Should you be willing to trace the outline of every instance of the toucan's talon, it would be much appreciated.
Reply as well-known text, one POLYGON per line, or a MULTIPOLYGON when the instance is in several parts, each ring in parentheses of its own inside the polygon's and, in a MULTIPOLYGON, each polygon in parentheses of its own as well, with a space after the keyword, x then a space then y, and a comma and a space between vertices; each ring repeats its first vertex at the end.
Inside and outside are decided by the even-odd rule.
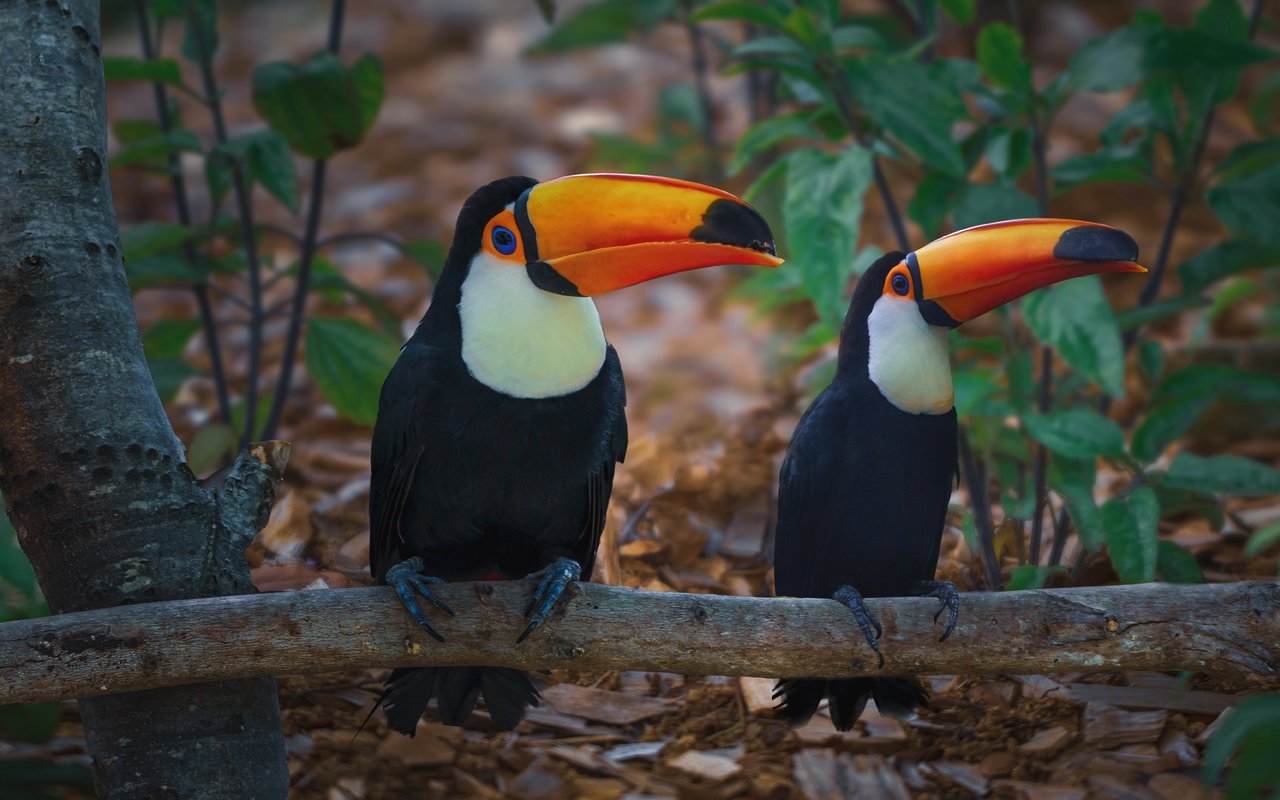
POLYGON ((960 596, 954 584, 948 581, 926 581, 921 584, 922 596, 938 598, 940 605, 934 616, 935 625, 944 611, 949 611, 948 625, 938 641, 943 642, 949 638, 956 626, 959 612, 960 596))
POLYGON ((877 641, 884 635, 881 623, 865 604, 863 597, 858 591, 851 586, 845 585, 838 588, 832 595, 833 599, 849 608, 854 614, 856 620, 865 637, 867 642, 876 654, 879 660, 879 668, 883 668, 885 660, 877 641))
POLYGON ((543 569, 529 575, 526 579, 537 577, 541 578, 524 615, 530 622, 517 639, 517 644, 521 643, 544 622, 561 599, 569 583, 581 579, 581 566, 577 561, 564 557, 558 557, 555 561, 543 569))
POLYGON ((446 582, 439 578, 422 574, 424 564, 422 558, 414 556, 391 567, 386 574, 386 582, 393 587, 405 608, 418 625, 429 635, 438 641, 444 641, 443 637, 431 626, 421 608, 415 594, 419 594, 441 611, 450 616, 456 616, 451 608, 432 592, 430 587, 446 582))

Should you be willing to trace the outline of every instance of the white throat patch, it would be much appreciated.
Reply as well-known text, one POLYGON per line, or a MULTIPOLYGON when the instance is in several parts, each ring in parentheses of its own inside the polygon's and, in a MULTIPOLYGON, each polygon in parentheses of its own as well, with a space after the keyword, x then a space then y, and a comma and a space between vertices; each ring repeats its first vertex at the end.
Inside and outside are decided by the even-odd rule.
POLYGON ((927 324, 920 314, 916 303, 908 299, 897 299, 885 296, 877 300, 868 319, 870 377, 887 400, 902 411, 915 414, 942 414, 952 408, 954 397, 947 341, 948 329, 927 324))
POLYGON ((584 387, 598 374, 606 355, 606 342, 596 307, 590 298, 560 296, 535 287, 523 268, 482 252, 474 258, 462 286, 459 306, 462 340, 462 358, 472 376, 494 390, 516 398, 542 398, 566 395, 584 387))

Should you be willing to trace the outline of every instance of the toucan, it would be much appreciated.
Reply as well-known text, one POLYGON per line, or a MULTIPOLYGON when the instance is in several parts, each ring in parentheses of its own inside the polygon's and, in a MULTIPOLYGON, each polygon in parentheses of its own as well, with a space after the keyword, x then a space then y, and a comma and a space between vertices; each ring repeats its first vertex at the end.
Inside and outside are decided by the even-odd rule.
MULTIPOLYGON (((617 352, 606 341, 592 296, 676 272, 721 264, 776 266, 780 263, 768 224, 751 206, 727 192, 688 181, 641 175, 584 173, 542 182, 519 176, 497 180, 473 192, 459 213, 451 246, 428 309, 385 380, 372 437, 370 506, 370 567, 377 582, 393 586, 411 617, 430 635, 440 640, 425 611, 453 613, 431 588, 441 582, 537 578, 520 643, 548 617, 570 582, 590 576, 618 463, 626 452, 625 389, 617 352)), ((539 697, 529 678, 521 671, 484 666, 394 669, 381 700, 391 729, 411 736, 434 695, 442 722, 459 726, 482 695, 495 728, 512 729, 539 697)))
MULTIPOLYGON (((849 608, 881 665, 879 621, 863 602, 863 597, 932 596, 940 601, 935 623, 944 610, 950 613, 940 642, 950 635, 958 618, 959 596, 953 583, 934 580, 949 498, 957 468, 957 424, 947 340, 949 330, 1037 288, 1075 277, 1102 272, 1141 272, 1135 240, 1120 230, 1089 222, 1058 219, 1025 219, 993 223, 955 232, 910 253, 892 252, 877 260, 858 280, 842 326, 835 377, 802 415, 780 469, 775 540, 775 591, 780 595, 833 598, 849 608)), ((849 731, 871 697, 882 715, 906 717, 928 700, 922 685, 913 678, 781 679, 775 692, 779 714, 793 724, 806 723, 826 696, 833 725, 849 731)))

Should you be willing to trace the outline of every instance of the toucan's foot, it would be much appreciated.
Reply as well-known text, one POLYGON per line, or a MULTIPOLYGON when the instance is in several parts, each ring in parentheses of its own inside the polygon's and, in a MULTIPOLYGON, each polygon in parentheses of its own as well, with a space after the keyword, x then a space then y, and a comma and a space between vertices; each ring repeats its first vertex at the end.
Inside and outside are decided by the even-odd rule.
POLYGON ((424 563, 420 557, 411 557, 391 567, 387 572, 385 578, 387 583, 393 587, 406 609, 421 628, 429 635, 439 641, 443 641, 443 637, 434 630, 427 620, 415 596, 415 592, 421 595, 438 609, 450 616, 454 616, 454 612, 430 590, 431 586, 445 583, 442 579, 422 574, 424 563))
POLYGON ((530 574, 527 578, 541 577, 524 616, 530 623, 517 639, 517 643, 523 642, 549 615, 562 596, 568 584, 579 579, 581 575, 581 567, 579 563, 566 557, 558 557, 555 561, 541 570, 530 574))
POLYGON ((960 601, 960 596, 954 584, 948 581, 926 581, 921 584, 922 596, 937 598, 940 602, 940 606, 934 617, 935 625, 943 612, 949 609, 948 626, 938 641, 943 642, 951 635, 957 623, 960 601))
POLYGON ((878 645, 878 640, 883 634, 881 625, 876 617, 865 604, 862 595, 851 586, 846 585, 838 588, 833 594, 833 599, 841 603, 853 611, 856 620, 870 646, 879 658, 879 667, 883 668, 885 660, 878 645))

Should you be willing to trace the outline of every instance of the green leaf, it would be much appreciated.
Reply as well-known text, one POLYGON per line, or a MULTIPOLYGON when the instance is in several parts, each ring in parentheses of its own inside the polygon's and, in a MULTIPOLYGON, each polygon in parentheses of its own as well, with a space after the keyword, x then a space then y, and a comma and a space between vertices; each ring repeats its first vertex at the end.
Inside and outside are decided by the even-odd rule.
POLYGON ((167 404, 172 401, 183 384, 187 379, 205 374, 200 370, 178 358, 148 357, 147 362, 152 378, 162 403, 167 404))
POLYGON ((1192 395, 1154 406, 1134 432, 1132 443, 1132 451, 1135 458, 1145 463, 1157 459, 1166 447, 1185 433, 1214 401, 1213 395, 1192 395))
POLYGON ((1005 182, 1012 182, 1022 175, 1030 165, 1032 158, 1030 136, 1026 128, 1018 127, 1011 129, 999 129, 993 132, 986 144, 985 155, 992 168, 1005 182))
POLYGON ((859 104, 872 119, 919 156, 929 166, 954 177, 963 177, 966 171, 964 159, 956 142, 951 136, 951 125, 965 116, 966 110, 961 99, 923 63, 876 56, 849 63, 848 70, 849 84, 859 104), (910 97, 912 102, 903 102, 904 97, 910 97))
POLYGON ((1240 176, 1233 180, 1221 183, 1207 192, 1206 199, 1216 215, 1228 228, 1254 237, 1272 248, 1280 248, 1280 227, 1274 224, 1276 219, 1280 217, 1280 164, 1276 164, 1264 170, 1240 176))
POLYGON ((647 33, 673 14, 676 6, 675 0, 655 0, 639 3, 628 0, 602 0, 576 8, 565 16, 547 35, 528 50, 529 54, 546 54, 629 41, 635 35, 647 33))
POLYGON ((440 243, 432 240, 421 240, 416 242, 409 242, 402 245, 403 252, 422 267, 434 278, 438 278, 443 268, 444 263, 447 257, 447 248, 440 243))
POLYGON ((1222 530, 1225 520, 1220 503, 1212 495, 1192 490, 1169 487, 1158 481, 1154 486, 1160 503, 1163 516, 1169 517, 1181 514, 1191 514, 1203 517, 1209 524, 1211 530, 1217 531, 1222 530))
POLYGON ((1067 363, 1091 380, 1096 381, 1106 393, 1118 397, 1123 393, 1124 361, 1120 335, 1113 312, 1107 301, 1097 276, 1090 275, 1047 287, 1026 297, 1022 306, 1027 323, 1039 341, 1052 346, 1067 363))
POLYGON ((192 336, 200 329, 201 323, 198 319, 183 320, 161 319, 143 333, 142 340, 145 355, 149 358, 180 358, 192 336))
POLYGON ((1114 498, 1104 503, 1100 512, 1110 559, 1122 581, 1129 583, 1142 583, 1154 580, 1157 562, 1159 506, 1154 491, 1149 487, 1140 487, 1126 499, 1114 498))
POLYGON ((264 120, 284 137, 295 152, 314 159, 327 159, 338 151, 357 145, 368 130, 382 95, 380 64, 366 56, 350 70, 332 53, 321 51, 300 67, 286 62, 271 62, 258 67, 253 74, 253 104, 264 120))
POLYGON ((1051 176, 1061 190, 1088 183, 1107 182, 1144 182, 1150 179, 1150 162, 1138 147, 1129 145, 1104 148, 1094 153, 1068 158, 1050 169, 1051 176))
POLYGON ((1118 329, 1125 332, 1138 329, 1169 317, 1175 316, 1189 310, 1209 305, 1209 300, 1198 295, 1184 295, 1153 303, 1147 306, 1137 306, 1114 312, 1118 329))
POLYGON ((755 157, 769 149, 789 140, 823 138, 810 122, 808 112, 796 112, 767 118, 749 128, 738 140, 734 152, 727 169, 728 175, 735 175, 748 165, 755 157))
POLYGON ((125 81, 149 81, 172 84, 180 84, 182 80, 178 62, 170 58, 143 60, 134 57, 108 56, 104 55, 102 59, 105 79, 125 81))
POLYGON ((958 418, 964 420, 976 409, 981 402, 997 393, 1000 388, 993 372, 989 370, 969 368, 958 368, 953 374, 954 407, 958 418))
POLYGON ((943 222, 954 203, 953 198, 968 185, 962 180, 935 170, 928 170, 918 184, 915 193, 908 206, 908 216, 922 227, 926 239, 933 240, 940 235, 943 222))
POLYGON ((246 140, 245 157, 249 172, 270 194, 291 210, 297 211, 299 206, 296 175, 286 139, 275 130, 262 130, 243 136, 246 140))
POLYGON ((1011 570, 1009 582, 1006 586, 1007 590, 1032 590, 1043 589, 1050 575, 1067 573, 1067 568, 1060 566, 1044 566, 1027 564, 1016 567, 1011 570))
POLYGON ((973 21, 976 4, 976 0, 940 0, 939 7, 958 24, 967 25, 973 21))
POLYGON ((1267 526, 1256 530, 1247 541, 1244 548, 1244 554, 1248 557, 1259 555, 1280 541, 1280 522, 1275 522, 1267 526))
POLYGON ((1138 343, 1137 348, 1140 366, 1144 375, 1151 381, 1159 380, 1162 374, 1164 365, 1164 352, 1163 347, 1159 342, 1147 340, 1138 343))
POLYGON ((46 742, 52 739, 61 719, 61 704, 56 702, 52 703, 0 705, 0 737, 35 743, 46 742))
POLYGON ((1162 402, 1172 399, 1195 395, 1208 394, 1237 402, 1267 404, 1280 404, 1280 377, 1269 374, 1249 372, 1221 364, 1192 364, 1169 375, 1161 384, 1151 398, 1153 402, 1162 402))
POLYGON ((1273 268, 1280 264, 1280 248, 1267 246, 1248 239, 1229 239, 1211 246, 1178 266, 1179 276, 1187 293, 1197 293, 1223 278, 1249 270, 1263 268, 1273 268))
POLYGON ((1145 75, 1144 58, 1153 31, 1144 27, 1127 26, 1118 29, 1107 35, 1088 41, 1072 55, 1067 73, 1069 83, 1074 90, 1106 92, 1119 90, 1138 82, 1145 75))
POLYGON ((1193 555, 1185 549, 1171 541, 1163 540, 1158 542, 1156 571, 1162 581, 1180 584, 1195 584, 1204 582, 1204 577, 1193 555))
MULTIPOLYGON (((400 321, 377 297, 346 278, 335 264, 321 257, 314 257, 311 266, 311 290, 326 294, 332 293, 337 296, 329 298, 336 301, 344 295, 351 295, 368 309, 374 316, 381 328, 389 335, 397 339, 400 335, 400 321)), ((297 275, 298 264, 289 266, 289 274, 297 275)))
POLYGON ((352 65, 349 72, 351 81, 355 89, 360 115, 362 130, 367 132, 373 125, 385 97, 386 88, 383 66, 380 58, 372 53, 367 53, 352 65))
POLYGON ((871 183, 871 156, 865 148, 854 143, 835 155, 808 148, 796 151, 788 156, 788 175, 782 213, 789 250, 790 270, 799 272, 804 288, 824 321, 835 330, 839 330, 844 310, 844 291, 849 278, 863 205, 863 197, 871 183))
POLYGON ((689 20, 696 22, 719 20, 733 20, 757 24, 769 29, 781 32, 785 28, 786 16, 771 6, 740 0, 713 3, 702 8, 690 15, 689 20))
POLYGON ((134 260, 125 260, 125 271, 131 288, 135 291, 159 284, 183 284, 203 280, 205 275, 182 256, 174 254, 157 254, 134 260))
POLYGON ((1110 419, 1088 409, 1067 409, 1043 415, 1036 414, 1028 415, 1021 421, 1031 436, 1055 453, 1075 459, 1084 459, 1098 457, 1118 458, 1124 456, 1124 434, 1119 425, 1110 419))
MULTIPOLYGON (((1218 725, 1205 750, 1203 760, 1203 776, 1207 785, 1215 782, 1221 774, 1230 756, 1244 746, 1248 739, 1260 733, 1274 732, 1280 725, 1280 694, 1267 694, 1245 698, 1218 725)), ((1273 752, 1271 759, 1273 766, 1280 770, 1280 761, 1275 760, 1273 752)), ((1257 798, 1263 795, 1253 794, 1257 798)))
POLYGON ((1162 481, 1166 486, 1239 496, 1258 496, 1280 493, 1280 471, 1256 461, 1236 456, 1226 455, 1203 457, 1184 452, 1175 457, 1162 481))
POLYGON ((206 474, 219 467, 235 455, 237 446, 238 437, 235 427, 221 423, 213 423, 199 430, 187 449, 187 463, 192 472, 198 475, 206 474))
POLYGON ((144 165, 160 169, 168 169, 168 158, 171 153, 186 152, 202 152, 200 141, 188 130, 174 130, 167 133, 161 133, 154 136, 136 140, 124 146, 113 156, 109 160, 109 165, 113 167, 144 165))
POLYGON ((1038 208, 1035 200, 1017 187, 986 183, 967 185, 959 194, 952 208, 952 216, 957 228, 966 228, 990 222, 1031 217, 1037 216, 1038 208))
POLYGON ((1021 35, 1011 26, 1002 22, 991 22, 984 26, 979 34, 976 45, 977 60, 984 74, 993 85, 1006 89, 1019 98, 1029 95, 1031 87, 1031 67, 1023 53, 1023 41, 1021 35))
POLYGON ((891 50, 893 45, 873 26, 856 23, 846 23, 835 29, 832 35, 832 45, 837 52, 848 50, 866 50, 876 52, 885 52, 891 50))
POLYGON ((1267 139, 1259 141, 1247 141, 1237 146, 1214 170, 1215 178, 1220 181, 1228 181, 1264 170, 1280 161, 1280 139, 1267 139))
POLYGON ((7 515, 3 498, 0 498, 0 582, 15 590, 22 600, 22 605, 16 608, 6 607, 4 586, 0 584, 0 619, 7 618, 12 619, 43 615, 38 613, 27 614, 42 603, 34 571, 18 543, 16 531, 7 515))
POLYGON ((398 355, 399 343, 391 338, 373 331, 354 321, 345 319, 313 318, 309 321, 305 352, 305 361, 308 372, 325 397, 340 414, 360 424, 372 425, 376 419, 381 385, 398 355))
POLYGON ((168 223, 144 222, 130 228, 123 230, 120 238, 123 255, 126 261, 143 259, 155 254, 174 249, 192 234, 190 230, 182 225, 168 223))

